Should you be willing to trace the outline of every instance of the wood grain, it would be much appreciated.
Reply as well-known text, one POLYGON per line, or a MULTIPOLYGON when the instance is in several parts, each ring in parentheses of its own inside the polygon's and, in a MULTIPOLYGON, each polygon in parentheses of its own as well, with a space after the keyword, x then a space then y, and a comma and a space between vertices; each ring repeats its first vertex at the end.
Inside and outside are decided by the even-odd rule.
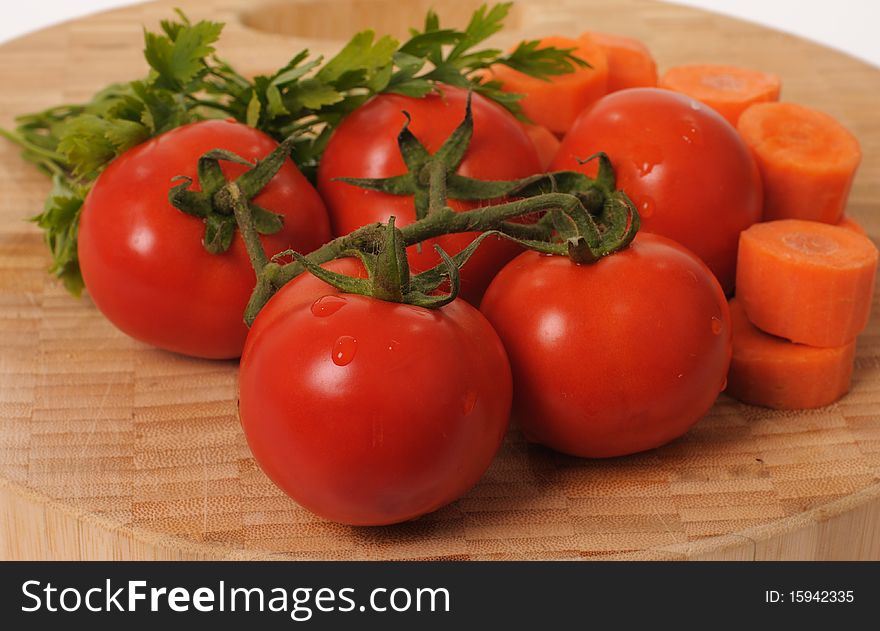
MULTIPOLYGON (((876 303, 872 323, 860 339, 852 392, 835 406, 809 412, 779 413, 743 405, 722 396, 709 415, 681 440, 650 453, 606 461, 576 460, 525 443, 514 426, 494 464, 476 487, 457 503, 415 522, 388 528, 349 528, 317 519, 271 485, 251 457, 236 417, 236 364, 188 359, 148 348, 119 334, 88 301, 71 299, 45 272, 48 261, 38 230, 24 220, 38 211, 49 185, 5 142, 0 144, 0 433, 0 558, 11 559, 239 559, 553 559, 557 558, 738 559, 880 559, 880 320, 876 303)), ((397 33, 420 18, 428 3, 402 0, 360 0, 268 2, 175 0, 141 5, 58 26, 0 46, 0 125, 10 126, 14 115, 59 103, 83 99, 108 82, 128 80, 143 73, 141 26, 154 27, 179 4, 194 18, 210 17, 228 22, 220 53, 249 73, 274 68, 302 47, 331 53, 352 30, 368 26, 397 33)), ((781 74, 784 98, 822 109, 837 117, 860 138, 866 156, 854 186, 849 210, 875 237, 880 234, 880 71, 834 51, 752 25, 667 4, 629 0, 550 0, 519 3, 500 42, 503 46, 523 36, 603 30, 639 36, 653 49, 662 67, 696 60, 741 63, 781 74)), ((459 22, 479 3, 460 0, 441 4, 441 14, 459 22)))

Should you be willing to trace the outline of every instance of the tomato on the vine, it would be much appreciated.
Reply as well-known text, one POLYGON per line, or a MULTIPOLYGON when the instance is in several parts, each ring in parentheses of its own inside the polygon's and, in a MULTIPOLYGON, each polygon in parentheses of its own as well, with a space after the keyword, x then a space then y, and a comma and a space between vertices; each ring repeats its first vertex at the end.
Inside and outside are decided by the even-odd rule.
MULTIPOLYGON (((226 253, 210 254, 203 245, 205 222, 175 209, 167 200, 172 178, 179 175, 195 178, 198 158, 212 149, 223 148, 251 161, 263 158, 279 145, 268 136, 247 126, 230 121, 212 120, 184 125, 133 148, 116 158, 98 178, 83 204, 78 239, 78 253, 85 286, 96 305, 113 324, 132 337, 160 348, 204 358, 232 358, 240 356, 247 332, 243 312, 256 281, 242 238, 237 233, 226 253)), ((289 159, 253 202, 284 217, 281 231, 261 238, 269 256, 289 248, 305 251, 314 250, 330 238, 329 221, 321 198, 289 159)), ((224 161, 222 168, 227 177, 239 176, 248 167, 224 161)))
POLYGON ((526 438, 565 453, 585 457, 607 457, 623 455, 658 447, 682 435, 707 412, 724 386, 731 355, 731 331, 727 302, 717 281, 706 266, 684 247, 660 235, 640 233, 630 246, 589 265, 578 265, 564 257, 525 252, 504 267, 488 288, 481 307, 506 346, 514 377, 514 407, 526 438))
MULTIPOLYGON (((334 180, 341 177, 382 178, 404 174, 407 170, 397 144, 397 137, 407 120, 405 111, 412 117, 410 129, 430 153, 435 153, 465 116, 467 92, 459 88, 439 85, 440 92, 419 98, 390 94, 377 95, 348 116, 334 132, 321 159, 318 174, 318 187, 327 205, 335 235, 345 234, 369 223, 386 221, 393 215, 399 228, 416 221, 413 198, 362 189, 354 185, 334 180)), ((474 133, 466 154, 457 172, 464 176, 486 180, 511 180, 542 172, 541 166, 535 147, 518 121, 499 105, 477 94, 472 94, 474 133)), ((474 304, 478 302, 493 275, 521 250, 508 241, 492 238, 482 244, 462 271, 461 296, 474 304)), ((475 232, 442 236, 409 249, 410 265, 415 273, 439 264, 440 260, 431 244, 438 243, 451 255, 463 250, 475 237, 475 232)), ((478 207, 481 203, 450 200, 450 206, 458 211, 478 207)))
MULTIPOLYGON (((305 274, 284 286, 259 313, 247 339, 239 373, 241 422, 254 457, 268 476, 297 502, 323 518, 354 525, 380 525, 410 520, 454 501, 474 485, 493 459, 507 427, 511 400, 511 374, 504 348, 483 315, 460 298, 436 310, 339 292, 328 288, 316 294, 317 282, 305 274)), ((334 271, 357 271, 357 262, 327 264, 334 271)))
POLYGON ((672 238, 693 251, 710 267, 727 294, 733 290, 739 233, 760 219, 763 201, 760 174, 747 146, 734 128, 714 110, 682 94, 655 88, 635 88, 612 93, 581 114, 565 137, 552 165, 552 169, 573 169, 595 175, 596 161, 578 162, 600 151, 609 155, 616 173, 617 187, 625 191, 639 210, 643 230, 672 238))

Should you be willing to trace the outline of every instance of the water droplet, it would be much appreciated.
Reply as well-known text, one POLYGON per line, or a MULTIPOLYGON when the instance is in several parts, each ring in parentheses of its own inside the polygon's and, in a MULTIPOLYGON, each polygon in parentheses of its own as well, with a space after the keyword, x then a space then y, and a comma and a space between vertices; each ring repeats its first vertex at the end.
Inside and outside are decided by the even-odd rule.
POLYGON ((344 297, 337 295, 327 295, 317 299, 312 305, 311 310, 312 314, 317 317, 328 317, 334 314, 345 305, 347 301, 344 297))
POLYGON ((714 335, 718 335, 721 333, 723 326, 721 320, 714 316, 711 319, 711 328, 714 335))
POLYGON ((476 392, 468 392, 465 396, 463 400, 463 411, 465 415, 470 414, 473 410, 475 406, 477 400, 477 396, 476 392))
POLYGON ((651 217, 654 213, 655 209, 655 203, 653 199, 649 197, 644 197, 641 202, 638 209, 641 218, 647 218, 651 217))
POLYGON ((332 358, 334 363, 340 366, 344 366, 350 363, 353 359, 357 350, 357 341, 354 337, 348 336, 340 336, 334 344, 332 351, 332 358))
POLYGON ((388 342, 387 350, 392 352, 398 350, 400 346, 400 342, 392 339, 388 342))
POLYGON ((690 104, 691 109, 695 111, 699 111, 702 109, 702 105, 697 101, 693 99, 691 99, 690 104))

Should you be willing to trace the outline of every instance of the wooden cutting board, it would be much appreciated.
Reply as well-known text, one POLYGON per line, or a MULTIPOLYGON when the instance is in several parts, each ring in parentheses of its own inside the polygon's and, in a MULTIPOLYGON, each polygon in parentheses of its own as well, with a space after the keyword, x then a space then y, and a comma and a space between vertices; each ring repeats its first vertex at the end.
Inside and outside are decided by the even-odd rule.
MULTIPOLYGON (((493 559, 618 558, 675 559, 880 559, 880 313, 860 339, 852 392, 836 405, 802 413, 773 412, 721 398, 705 419, 680 441, 649 453, 605 461, 577 460, 526 444, 514 427, 495 462, 477 486, 457 503, 415 522, 388 528, 352 528, 326 522, 300 508, 272 485, 252 460, 236 416, 236 363, 193 360, 149 348, 118 333, 87 300, 72 299, 44 271, 49 262, 38 229, 24 220, 39 211, 49 185, 7 142, 0 146, 0 559, 58 559, 493 559)), ((399 35, 421 19, 428 4, 440 5, 441 15, 461 25, 478 1, 337 0, 274 2, 171 0, 141 5, 64 24, 0 46, 0 125, 10 126, 14 115, 86 98, 107 82, 128 80, 144 74, 141 25, 153 28, 180 5, 195 19, 207 17, 228 22, 219 52, 249 73, 274 69, 302 47, 331 54, 353 31, 367 27, 399 35)), ((687 61, 732 62, 776 72, 784 78, 784 98, 821 109, 837 117, 860 138, 866 155, 853 190, 849 210, 876 238, 880 233, 880 71, 829 49, 752 25, 672 5, 636 0, 548 0, 519 3, 499 44, 552 33, 572 35, 591 28, 641 37, 655 53, 662 68, 687 61)))

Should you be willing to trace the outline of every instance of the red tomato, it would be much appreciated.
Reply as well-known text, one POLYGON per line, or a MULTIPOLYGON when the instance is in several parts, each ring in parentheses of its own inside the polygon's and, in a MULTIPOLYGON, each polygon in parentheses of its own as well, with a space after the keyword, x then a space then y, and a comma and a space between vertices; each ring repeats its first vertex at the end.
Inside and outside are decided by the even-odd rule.
MULTIPOLYGON (((384 94, 373 98, 346 118, 333 134, 323 155, 318 173, 318 187, 328 207, 335 235, 343 235, 371 222, 384 222, 395 215, 397 227, 402 227, 416 220, 412 198, 369 191, 332 179, 342 177, 383 178, 406 173, 406 168, 397 146, 397 137, 406 120, 404 110, 412 115, 411 130, 432 154, 436 152, 448 136, 464 119, 467 93, 461 89, 444 86, 442 94, 433 94, 420 99, 392 94, 384 94)), ((460 175, 487 180, 517 179, 542 171, 535 147, 518 121, 498 105, 474 93, 472 100, 474 134, 467 153, 458 170, 460 175)), ((462 297, 476 305, 495 273, 522 249, 508 241, 491 237, 481 245, 462 271, 462 297)), ((409 260, 414 272, 423 271, 441 262, 432 245, 437 242, 451 255, 463 250, 475 237, 476 232, 443 236, 423 243, 421 254, 414 245, 409 250, 409 260)), ((449 205, 458 210, 474 208, 480 204, 451 201, 449 205)))
POLYGON ((615 168, 618 187, 626 192, 640 211, 642 230, 664 235, 680 242, 702 258, 717 277, 726 293, 731 293, 734 285, 737 245, 740 232, 761 218, 762 190, 759 172, 746 145, 734 128, 712 109, 684 95, 655 88, 634 88, 610 94, 582 113, 564 139, 552 169, 574 169, 595 175, 596 162, 580 165, 575 158, 586 158, 599 151, 607 152, 615 168))
MULTIPOLYGON (((83 204, 77 248, 87 290, 102 313, 123 332, 159 348, 205 358, 231 358, 240 356, 248 330, 243 322, 243 313, 256 280, 242 240, 237 234, 227 253, 212 255, 203 248, 204 221, 173 208, 167 200, 172 177, 179 175, 196 176, 197 160, 204 153, 215 148, 228 149, 250 160, 262 159, 278 145, 264 133, 231 121, 210 120, 180 127, 134 148, 115 159, 99 177, 83 204)), ((256 204, 284 216, 282 231, 262 239, 269 255, 290 248, 309 252, 330 239, 329 222, 321 198, 292 162, 287 161, 269 184, 253 199, 256 204)), ((224 162, 221 166, 228 177, 238 176, 247 167, 224 162)))
POLYGON ((641 232, 630 247, 590 265, 576 265, 567 258, 526 252, 512 261, 498 275, 487 290, 481 308, 505 344, 513 371, 515 392, 514 405, 526 438, 568 454, 586 457, 618 456, 658 447, 685 433, 711 406, 724 385, 731 354, 731 331, 728 308, 721 288, 706 266, 682 246, 661 236, 641 232))
POLYGON ((301 505, 324 518, 352 525, 382 525, 413 519, 456 500, 476 483, 495 455, 507 427, 511 400, 510 368, 501 342, 484 317, 466 302, 457 300, 437 310, 386 302, 362 296, 330 292, 314 301, 315 284, 304 275, 283 287, 260 312, 247 339, 239 374, 241 422, 254 457, 272 480, 301 505))

